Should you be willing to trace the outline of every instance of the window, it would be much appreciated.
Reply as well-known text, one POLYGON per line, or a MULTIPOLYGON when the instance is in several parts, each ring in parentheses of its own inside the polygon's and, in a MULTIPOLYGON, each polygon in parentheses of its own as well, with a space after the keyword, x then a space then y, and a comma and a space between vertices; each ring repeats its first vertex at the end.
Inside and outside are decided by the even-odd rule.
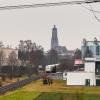
POLYGON ((100 61, 98 61, 97 63, 96 61, 95 68, 95 73, 96 75, 100 75, 100 61))
POLYGON ((99 50, 100 52, 98 44, 96 47, 96 55, 99 55, 99 50))

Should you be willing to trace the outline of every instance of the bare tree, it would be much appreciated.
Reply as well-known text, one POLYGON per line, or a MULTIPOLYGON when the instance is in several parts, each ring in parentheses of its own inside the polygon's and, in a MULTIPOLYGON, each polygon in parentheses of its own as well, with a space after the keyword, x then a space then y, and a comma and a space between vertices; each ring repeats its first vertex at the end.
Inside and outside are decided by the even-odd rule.
POLYGON ((4 46, 2 41, 0 41, 0 72, 1 70, 1 66, 2 66, 4 62, 4 56, 5 58, 4 53, 2 50, 2 49, 4 46))
POLYGON ((75 59, 81 59, 81 50, 77 48, 75 51, 74 56, 75 59))
POLYGON ((17 57, 17 55, 15 51, 12 51, 9 56, 8 61, 8 65, 11 66, 11 70, 10 77, 12 80, 14 69, 14 67, 17 66, 18 62, 17 57))
POLYGON ((4 42, 0 41, 0 48, 4 47, 3 43, 4 42))
POLYGON ((5 56, 3 51, 1 49, 0 52, 0 71, 2 80, 5 81, 5 75, 2 71, 2 67, 5 61, 5 56))
POLYGON ((2 67, 5 61, 5 56, 3 51, 1 49, 0 54, 0 73, 2 73, 2 67))
POLYGON ((36 50, 32 50, 30 53, 30 62, 31 66, 32 64, 36 67, 38 67, 38 65, 44 65, 45 56, 44 53, 43 48, 40 46, 38 46, 36 50))
POLYGON ((70 71, 74 70, 74 59, 69 57, 69 55, 67 58, 63 59, 59 59, 60 64, 59 69, 60 70, 65 71, 63 70, 70 71))
POLYGON ((0 67, 4 64, 5 56, 3 51, 1 49, 0 54, 0 67))
POLYGON ((15 51, 12 51, 9 56, 8 60, 8 64, 11 66, 16 66, 17 62, 17 55, 15 51))

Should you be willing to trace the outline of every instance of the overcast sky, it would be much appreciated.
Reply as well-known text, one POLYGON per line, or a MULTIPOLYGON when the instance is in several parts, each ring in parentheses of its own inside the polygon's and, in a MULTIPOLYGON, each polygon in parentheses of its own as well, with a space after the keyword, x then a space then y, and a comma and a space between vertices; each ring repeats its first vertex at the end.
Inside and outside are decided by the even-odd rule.
MULTIPOLYGON (((80 5, 67 5, 65 6, 48 7, 36 8, 21 9, 11 10, 6 10, 0 11, 0 40, 2 40, 6 45, 9 44, 13 46, 14 47, 18 45, 20 40, 24 40, 29 39, 38 44, 43 46, 45 50, 46 50, 50 49, 51 35, 52 29, 54 24, 55 24, 58 30, 58 36, 60 45, 65 45, 67 49, 71 49, 80 48, 82 39, 85 38, 88 40, 93 40, 94 37, 97 37, 98 40, 100 40, 100 22, 97 21, 94 17, 92 13, 84 8, 80 5)), ((11 5, 25 4, 42 3, 50 2, 67 1, 73 1, 71 0, 0 0, 0 6, 11 5)), ((94 9, 100 11, 100 3, 96 4, 91 4, 93 8, 94 9)), ((100 18, 100 14, 95 13, 97 14, 98 18, 100 18)), ((89 7, 88 5, 84 5, 84 6, 89 7)))

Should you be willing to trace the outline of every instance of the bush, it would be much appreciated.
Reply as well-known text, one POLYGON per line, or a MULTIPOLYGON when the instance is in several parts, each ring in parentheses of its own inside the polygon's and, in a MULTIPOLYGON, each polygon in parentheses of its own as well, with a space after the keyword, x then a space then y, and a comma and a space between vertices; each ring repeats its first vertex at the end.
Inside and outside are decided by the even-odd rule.
POLYGON ((48 79, 43 79, 43 84, 48 84, 48 79))

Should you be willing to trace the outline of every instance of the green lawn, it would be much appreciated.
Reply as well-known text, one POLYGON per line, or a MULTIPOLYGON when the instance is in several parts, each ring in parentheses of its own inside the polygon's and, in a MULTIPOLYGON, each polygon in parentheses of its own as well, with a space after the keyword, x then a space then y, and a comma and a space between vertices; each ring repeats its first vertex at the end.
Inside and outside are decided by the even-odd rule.
POLYGON ((65 81, 61 81, 57 80, 53 82, 53 84, 49 86, 50 85, 43 85, 41 80, 39 80, 34 82, 33 82, 15 91, 12 91, 0 96, 0 100, 100 100, 100 87, 90 87, 74 86, 67 86, 65 85, 65 81))
POLYGON ((34 100, 100 100, 100 95, 93 95, 87 94, 89 95, 85 94, 87 95, 81 94, 77 94, 79 93, 74 94, 60 93, 52 93, 48 92, 50 93, 43 93, 34 100))
POLYGON ((73 94, 63 93, 49 92, 43 92, 41 93, 37 92, 33 92, 19 91, 19 90, 15 92, 10 95, 7 95, 0 97, 0 100, 100 100, 100 95, 94 95, 92 94, 93 95, 89 94, 77 94, 79 93, 73 94))
POLYGON ((38 92, 34 92, 24 91, 18 90, 13 93, 9 94, 8 94, 4 96, 2 96, 1 95, 0 100, 33 100, 38 96, 41 94, 38 92))

